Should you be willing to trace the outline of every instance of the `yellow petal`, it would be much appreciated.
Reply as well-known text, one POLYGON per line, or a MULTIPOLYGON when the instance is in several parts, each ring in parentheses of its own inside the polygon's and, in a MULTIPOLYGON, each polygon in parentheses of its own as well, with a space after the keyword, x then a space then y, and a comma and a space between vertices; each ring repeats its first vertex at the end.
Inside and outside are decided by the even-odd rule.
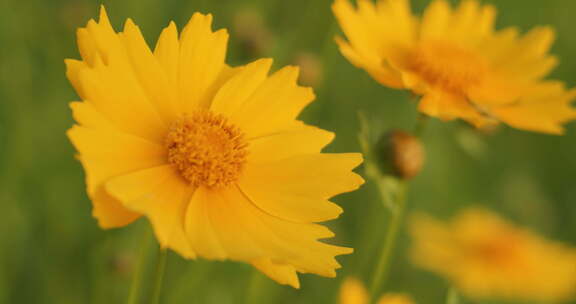
POLYGON ((409 231, 413 240, 413 248, 411 251, 411 258, 416 263, 432 269, 441 269, 445 267, 443 264, 445 261, 456 260, 458 251, 451 248, 450 243, 451 237, 449 227, 429 216, 421 214, 417 214, 410 219, 409 227, 409 231))
POLYGON ((463 118, 476 125, 483 125, 488 123, 489 118, 487 114, 483 113, 483 109, 467 100, 463 97, 444 92, 439 91, 433 91, 423 96, 419 104, 418 109, 422 112, 435 117, 445 120, 451 120, 457 118, 463 118))
POLYGON ((272 63, 272 59, 261 59, 247 65, 239 69, 220 89, 216 95, 212 103, 211 108, 212 111, 228 116, 230 116, 243 106, 243 105, 247 100, 266 79, 272 63))
MULTIPOLYGON (((380 39, 384 39, 389 40, 383 44, 387 47, 394 45, 406 46, 412 44, 416 38, 416 31, 417 21, 412 14, 410 4, 410 0, 387 0, 377 2, 377 13, 375 17, 374 24, 379 24, 385 35, 384 37, 377 37, 380 39)), ((360 13, 366 18, 367 14, 362 14, 362 2, 368 2, 368 0, 364 0, 359 2, 360 13)))
POLYGON ((420 34, 422 39, 436 39, 441 38, 446 36, 446 32, 450 29, 450 23, 452 15, 450 4, 445 0, 435 0, 427 7, 423 15, 420 34))
MULTIPOLYGON (((92 20, 89 21, 86 27, 87 32, 91 41, 91 42, 86 45, 95 49, 91 50, 92 54, 97 53, 98 55, 106 65, 111 64, 127 64, 126 59, 126 54, 117 34, 112 27, 105 9, 104 6, 101 6, 99 22, 92 20)), ((91 55, 92 58, 95 55, 91 55)))
POLYGON ((342 29, 350 43, 345 42, 338 37, 336 41, 339 45, 342 54, 358 67, 363 68, 382 84, 396 88, 403 88, 398 72, 393 69, 388 61, 390 56, 397 52, 398 47, 404 48, 414 42, 415 36, 415 21, 411 14, 409 3, 403 0, 381 1, 376 8, 370 1, 359 1, 357 10, 346 0, 336 0, 332 7, 334 13, 342 29))
POLYGON ((529 32, 520 40, 520 44, 519 48, 523 50, 521 54, 528 57, 540 57, 546 55, 549 51, 555 39, 555 32, 553 28, 549 26, 544 26, 540 27, 535 27, 529 32))
POLYGON ((475 28, 477 33, 479 37, 484 37, 490 34, 494 31, 494 26, 497 13, 496 8, 492 5, 484 5, 480 10, 479 15, 477 21, 477 26, 473 28, 475 28))
POLYGON ((257 255, 252 253, 255 246, 250 247, 251 241, 245 235, 243 231, 239 231, 233 228, 234 219, 226 218, 229 213, 223 210, 219 213, 219 208, 225 207, 226 202, 222 202, 213 196, 209 196, 207 189, 199 188, 195 192, 191 200, 185 216, 185 231, 194 249, 199 256, 210 259, 223 260, 229 258, 228 254, 230 246, 235 246, 242 249, 244 247, 237 242, 248 241, 245 246, 248 252, 243 256, 248 256, 252 257, 257 255), (222 234, 225 238, 220 238, 222 234), (232 243, 226 242, 231 241, 232 243))
POLYGON ((170 248, 187 258, 194 258, 195 254, 185 233, 184 226, 184 217, 193 189, 182 179, 171 165, 164 165, 131 173, 114 178, 106 182, 106 188, 109 193, 120 201, 126 207, 146 215, 150 220, 154 228, 155 233, 162 247, 170 248))
POLYGON ((78 76, 85 100, 89 100, 99 112, 119 128, 125 132, 158 142, 162 142, 167 128, 138 83, 131 71, 126 69, 120 65, 113 65, 105 66, 102 62, 97 60, 93 68, 80 70, 78 76))
POLYGON ((490 5, 485 5, 481 6, 478 1, 472 0, 461 1, 459 6, 453 10, 448 2, 444 0, 435 0, 425 10, 420 28, 422 40, 451 40, 461 45, 463 44, 474 47, 485 38, 490 36, 494 29, 496 10, 494 6, 490 5))
POLYGON ((562 124, 571 120, 576 119, 576 109, 571 106, 571 102, 576 96, 576 90, 565 91, 561 83, 551 81, 540 84, 525 94, 525 97, 520 98, 518 102, 500 107, 496 107, 492 111, 497 117, 506 123, 516 128, 558 135, 563 134, 564 130, 562 124))
POLYGON ((508 29, 496 34, 493 39, 488 39, 485 43, 486 45, 481 47, 482 52, 488 57, 492 59, 495 70, 500 71, 507 77, 512 77, 524 81, 538 80, 546 75, 557 65, 558 61, 556 57, 547 54, 554 40, 555 36, 554 30, 549 27, 538 27, 533 29, 523 37, 518 38, 516 31, 508 29))
POLYGON ((372 55, 371 57, 377 57, 380 55, 377 54, 381 47, 378 42, 383 38, 376 35, 378 28, 374 27, 369 27, 366 21, 362 19, 348 0, 336 0, 332 6, 332 9, 343 31, 353 47, 357 49, 362 53, 366 53, 372 55))
POLYGON ((170 83, 167 75, 159 62, 150 50, 139 29, 129 18, 125 24, 124 31, 120 37, 126 49, 133 70, 135 75, 142 87, 148 98, 163 119, 168 123, 174 121, 179 113, 179 109, 176 106, 177 101, 176 88, 175 84, 170 83))
POLYGON ((228 34, 226 30, 220 30, 216 32, 212 32, 212 16, 195 13, 182 31, 180 43, 179 72, 179 79, 180 101, 185 112, 191 112, 201 107, 208 107, 215 92, 215 83, 225 68, 225 62, 226 50, 228 39, 228 34))
POLYGON ((128 210, 108 195, 102 186, 105 181, 113 177, 164 163, 164 151, 162 147, 128 134, 86 128, 75 126, 67 132, 68 136, 78 151, 80 160, 86 172, 87 191, 94 204, 94 216, 99 220, 99 224, 104 228, 117 227, 125 225, 137 218, 137 214, 128 210))
POLYGON ((298 277, 296 271, 294 267, 288 264, 281 264, 272 262, 270 259, 259 259, 252 262, 252 265, 260 271, 277 282, 284 285, 289 285, 299 290, 300 286, 298 277))
POLYGON ((66 69, 66 75, 68 79, 80 97, 86 101, 87 97, 82 87, 82 83, 80 80, 80 73, 83 69, 87 69, 88 67, 85 62, 77 60, 71 59, 65 59, 66 69))
POLYGON ((155 57, 162 67, 168 80, 173 87, 177 88, 177 83, 179 71, 180 44, 178 36, 178 31, 174 22, 170 22, 169 26, 164 29, 163 30, 157 42, 154 52, 155 57))
POLYGON ((90 102, 87 101, 83 102, 73 102, 69 104, 72 110, 74 119, 79 125, 93 129, 100 129, 110 131, 114 131, 118 132, 119 130, 108 120, 100 113, 98 112, 90 102))
MULTIPOLYGON (((106 192, 104 185, 99 185, 92 190, 89 194, 93 207, 92 214, 98 221, 98 225, 103 229, 117 228, 126 226, 140 218, 141 214, 125 208, 120 202, 106 192)), ((84 166, 87 171, 88 166, 84 166)))
POLYGON ((297 81, 299 70, 297 67, 285 67, 272 75, 259 86, 259 87, 242 106, 229 117, 243 130, 249 139, 252 138, 270 134, 293 127, 296 119, 305 106, 312 102, 315 97, 312 89, 298 86, 297 81))
POLYGON ((161 146, 149 141, 124 133, 106 131, 86 128, 86 127, 75 126, 66 133, 79 153, 80 159, 84 164, 94 162, 95 175, 87 169, 88 186, 95 186, 112 177, 129 172, 159 165, 166 162, 165 149, 161 146))
POLYGON ((251 202, 270 215, 286 220, 303 223, 324 221, 336 218, 342 213, 342 209, 328 200, 332 196, 357 189, 363 182, 362 178, 350 171, 361 162, 361 157, 356 154, 306 154, 263 165, 251 164, 245 168, 245 172, 239 183, 240 188, 251 202), (266 183, 266 187, 261 186, 266 183))
MULTIPOLYGON (((275 263, 292 265, 300 272, 310 272, 329 277, 335 276, 335 269, 340 267, 334 257, 336 255, 350 253, 351 249, 324 244, 318 241, 318 239, 334 236, 331 232, 323 226, 312 224, 301 224, 284 221, 263 212, 254 206, 236 186, 211 191, 206 189, 204 193, 213 227, 226 254, 229 259, 250 262, 263 258, 270 259, 275 263)), ((196 191, 202 191, 201 187, 196 191)))
POLYGON ((187 232, 192 241, 193 246, 200 256, 210 259, 221 259, 225 258, 247 262, 267 255, 261 243, 266 240, 252 231, 262 228, 257 219, 250 219, 245 216, 246 210, 242 209, 242 204, 231 201, 239 199, 237 195, 233 198, 225 193, 237 193, 236 190, 229 191, 216 189, 212 190, 201 187, 195 193, 191 203, 191 208, 186 216, 187 232), (207 230, 208 234, 204 235, 207 230))
POLYGON ((465 0, 460 2, 460 4, 454 11, 450 25, 451 29, 448 33, 451 38, 457 41, 466 41, 468 37, 473 30, 474 27, 478 26, 477 21, 477 16, 479 9, 479 3, 475 0, 465 0))
POLYGON ((356 67, 365 69, 375 80, 386 86, 393 88, 403 88, 404 86, 398 72, 392 68, 385 62, 381 62, 380 58, 372 59, 367 58, 360 54, 346 42, 337 36, 336 41, 343 56, 347 58, 356 67))
POLYGON ((519 97, 526 88, 526 84, 521 83, 517 81, 511 81, 511 79, 500 74, 494 74, 492 75, 488 75, 480 84, 468 88, 467 94, 469 99, 474 103, 488 107, 491 107, 497 105, 502 105, 511 103, 518 99, 519 97))
POLYGON ((247 177, 240 181, 240 187, 247 196, 260 208, 264 211, 274 216, 287 220, 301 223, 326 221, 337 218, 343 211, 339 206, 325 199, 290 193, 287 192, 275 183, 268 183, 266 189, 261 189, 262 184, 267 180, 260 177, 249 176, 248 172, 247 177))
POLYGON ((311 154, 318 153, 334 139, 334 133, 312 126, 305 125, 304 123, 299 123, 293 128, 266 136, 254 138, 249 142, 249 162, 254 164, 259 163, 265 163, 284 159, 290 157, 305 154, 311 154))
POLYGON ((95 42, 86 28, 79 28, 76 33, 77 42, 80 54, 84 62, 91 66, 93 65, 98 55, 98 50, 95 42))
POLYGON ((351 171, 362 162, 362 155, 358 153, 324 154, 313 154, 296 156, 291 158, 263 165, 250 165, 254 177, 258 176, 263 177, 267 176, 269 180, 274 180, 280 184, 284 183, 283 189, 288 192, 328 199, 333 196, 338 194, 355 190, 364 182, 362 178, 351 171))
POLYGON ((115 125, 125 132, 153 140, 162 141, 166 127, 161 120, 151 101, 142 87, 132 68, 128 52, 109 22, 105 9, 102 6, 99 24, 90 19, 86 28, 78 31, 79 47, 86 64, 73 61, 67 61, 68 76, 81 97, 85 100, 90 100, 98 111, 115 125))

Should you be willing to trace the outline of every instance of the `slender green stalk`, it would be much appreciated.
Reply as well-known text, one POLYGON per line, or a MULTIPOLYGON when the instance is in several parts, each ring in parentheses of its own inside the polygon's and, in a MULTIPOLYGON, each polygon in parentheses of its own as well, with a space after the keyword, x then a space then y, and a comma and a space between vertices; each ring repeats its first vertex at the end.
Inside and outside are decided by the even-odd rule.
MULTIPOLYGON (((368 125, 364 116, 360 113, 361 130, 360 141, 367 160, 365 164, 368 175, 372 177, 376 182, 381 201, 390 213, 390 218, 387 224, 386 231, 386 237, 375 269, 370 287, 370 292, 372 299, 376 299, 381 287, 389 274, 389 270, 405 210, 407 192, 409 187, 407 180, 398 179, 396 187, 392 187, 386 181, 387 177, 376 168, 374 158, 372 154, 372 148, 369 144, 370 135, 368 125)), ((418 117, 413 133, 417 137, 421 136, 427 124, 428 118, 424 115, 418 117)))
POLYGON ((448 292, 447 295, 446 300, 446 304, 460 304, 460 299, 459 295, 457 291, 454 287, 451 287, 448 292))
POLYGON ((245 303, 250 304, 259 303, 260 301, 260 292, 262 289, 263 279, 262 275, 256 268, 252 269, 252 274, 247 287, 245 299, 245 303))
POLYGON ((137 304, 141 293, 142 284, 146 262, 147 254, 148 253, 149 239, 150 239, 148 233, 143 233, 141 243, 140 250, 140 254, 138 260, 138 265, 133 277, 132 282, 130 289, 127 304, 137 304))
POLYGON ((158 256, 158 260, 155 275, 155 281, 154 288, 152 296, 152 304, 156 304, 160 303, 161 293, 163 282, 167 257, 167 249, 161 247, 158 256))
MULTIPOLYGON (((403 180, 398 187, 395 200, 396 209, 392 210, 390 219, 386 228, 387 231, 385 241, 371 284, 370 292, 373 299, 377 298, 377 294, 388 273, 399 230, 402 220, 408 187, 408 184, 403 180)), ((383 187, 377 187, 381 190, 379 191, 382 200, 387 199, 387 194, 382 191, 383 187)))

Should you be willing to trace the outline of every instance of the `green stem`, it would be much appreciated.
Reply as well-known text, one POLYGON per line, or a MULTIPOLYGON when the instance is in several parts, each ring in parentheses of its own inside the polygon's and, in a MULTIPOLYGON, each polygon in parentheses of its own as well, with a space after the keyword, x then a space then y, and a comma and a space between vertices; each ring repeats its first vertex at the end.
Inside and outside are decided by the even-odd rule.
POLYGON ((459 295, 457 291, 454 287, 451 287, 447 293, 446 304, 460 304, 460 299, 459 295))
POLYGON ((260 292, 263 288, 262 289, 262 284, 264 283, 262 275, 257 269, 253 268, 251 278, 250 278, 246 294, 245 303, 250 304, 259 303, 260 297, 260 292))
POLYGON ((149 237, 148 233, 143 233, 140 248, 140 254, 138 260, 138 265, 133 277, 132 282, 130 289, 127 304, 137 304, 141 293, 142 283, 148 250, 149 242, 149 237))
MULTIPOLYGON (((405 204, 408 185, 406 181, 401 181, 396 192, 395 203, 396 208, 392 210, 390 219, 386 228, 387 231, 385 241, 372 281, 370 290, 372 298, 376 299, 377 294, 382 284, 385 280, 389 270, 391 260, 396 243, 397 238, 404 211, 405 204)), ((383 190, 383 187, 379 187, 382 200, 386 199, 386 194, 383 190)))
POLYGON ((152 298, 152 304, 156 304, 160 303, 161 293, 163 282, 167 257, 167 249, 163 248, 160 248, 156 270, 155 275, 155 281, 153 293, 152 298))

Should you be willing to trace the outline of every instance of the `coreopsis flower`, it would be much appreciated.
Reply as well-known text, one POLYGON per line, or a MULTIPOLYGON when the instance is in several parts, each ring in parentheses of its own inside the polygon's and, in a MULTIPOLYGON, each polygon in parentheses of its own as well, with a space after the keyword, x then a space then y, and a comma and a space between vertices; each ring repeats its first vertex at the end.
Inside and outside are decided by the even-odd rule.
POLYGON ((562 124, 576 118, 576 110, 569 105, 576 95, 576 90, 567 90, 562 82, 542 79, 557 65, 557 58, 548 54, 555 35, 553 29, 547 26, 537 27, 521 36, 516 28, 494 29, 496 10, 492 5, 481 5, 476 0, 465 0, 453 9, 446 0, 433 0, 420 19, 412 14, 409 0, 379 0, 374 4, 368 0, 358 0, 358 8, 354 8, 347 0, 335 0, 333 10, 348 40, 336 39, 342 53, 353 65, 366 70, 375 80, 388 87, 409 90, 420 96, 419 111, 444 120, 461 118, 478 127, 489 127, 501 122, 519 129, 556 134, 563 133, 562 124))
POLYGON ((332 196, 358 188, 364 181, 351 170, 363 161, 360 153, 326 154, 319 151, 335 137, 333 133, 307 125, 296 119, 302 109, 314 99, 313 90, 297 85, 298 68, 287 67, 269 75, 272 59, 259 60, 242 67, 232 68, 225 63, 228 35, 226 30, 211 31, 212 16, 196 13, 179 35, 174 22, 163 30, 153 52, 149 49, 138 27, 128 18, 121 33, 115 33, 103 8, 98 22, 90 20, 86 27, 78 29, 78 43, 82 60, 66 60, 68 77, 83 101, 70 103, 77 125, 67 131, 86 173, 87 191, 93 203, 93 213, 102 228, 124 227, 141 216, 149 218, 161 247, 173 249, 186 258, 227 259, 250 263, 280 283, 299 287, 297 272, 333 277, 339 265, 334 256, 351 253, 352 249, 322 243, 317 240, 334 236, 330 230, 316 223, 338 217, 342 209, 328 200, 332 196))
MULTIPOLYGON (((370 302, 368 293, 362 283, 358 280, 354 278, 347 278, 343 283, 340 289, 339 296, 339 304, 368 304, 372 302, 370 302)), ((389 293, 381 296, 377 303, 378 304, 412 304, 414 303, 411 298, 404 294, 396 293, 389 293)))
POLYGON ((443 223, 424 215, 415 216, 411 224, 411 232, 413 239, 412 257, 415 264, 447 278, 466 295, 475 298, 496 298, 512 300, 525 300, 549 303, 567 299, 573 295, 576 290, 576 250, 555 242, 546 240, 525 229, 516 227, 488 210, 471 208, 460 213, 450 223, 443 223))

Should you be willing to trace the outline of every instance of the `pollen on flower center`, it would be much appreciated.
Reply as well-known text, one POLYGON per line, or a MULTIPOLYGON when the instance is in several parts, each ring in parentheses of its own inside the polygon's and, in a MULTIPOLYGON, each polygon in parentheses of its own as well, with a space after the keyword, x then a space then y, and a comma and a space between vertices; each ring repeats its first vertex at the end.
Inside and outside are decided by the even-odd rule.
POLYGON ((165 140, 168 151, 168 159, 179 171, 182 177, 188 181, 192 186, 219 187, 229 185, 238 179, 246 162, 248 153, 247 143, 241 130, 229 122, 223 116, 207 111, 199 111, 189 115, 185 115, 172 124, 165 140))
POLYGON ((431 85, 435 85, 454 93, 460 94, 471 86, 477 84, 482 81, 486 73, 487 66, 482 57, 467 49, 454 44, 441 41, 430 41, 420 43, 411 53, 408 60, 408 69, 416 74, 431 85))

